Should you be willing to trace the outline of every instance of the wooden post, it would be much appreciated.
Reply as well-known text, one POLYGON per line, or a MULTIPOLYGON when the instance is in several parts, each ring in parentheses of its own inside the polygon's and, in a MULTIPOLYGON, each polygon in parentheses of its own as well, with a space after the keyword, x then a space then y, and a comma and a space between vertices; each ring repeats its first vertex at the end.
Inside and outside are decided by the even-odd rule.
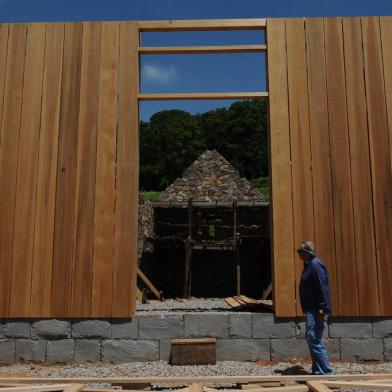
POLYGON ((192 247, 192 199, 189 199, 188 204, 188 237, 185 242, 185 257, 184 280, 184 289, 183 294, 184 298, 188 298, 190 296, 191 280, 191 269, 192 247))
POLYGON ((236 272, 236 295, 238 296, 240 295, 241 287, 241 283, 240 281, 241 277, 241 272, 239 255, 238 244, 238 240, 239 240, 237 232, 237 200, 234 200, 233 203, 233 248, 234 260, 236 272))

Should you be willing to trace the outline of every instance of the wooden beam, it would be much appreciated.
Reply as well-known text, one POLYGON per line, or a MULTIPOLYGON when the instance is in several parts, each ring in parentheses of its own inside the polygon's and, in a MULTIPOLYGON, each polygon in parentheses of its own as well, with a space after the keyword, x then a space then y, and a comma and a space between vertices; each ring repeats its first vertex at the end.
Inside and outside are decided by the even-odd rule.
POLYGON ((262 298, 263 300, 267 299, 268 295, 272 292, 272 281, 264 291, 263 289, 262 298))
POLYGON ((69 386, 63 390, 65 391, 63 392, 78 392, 82 390, 83 390, 83 389, 85 385, 83 384, 75 384, 70 386, 69 386))
POLYGON ((140 93, 138 96, 139 101, 164 100, 222 100, 227 99, 231 100, 236 99, 263 99, 268 98, 268 92, 222 92, 220 93, 214 92, 212 93, 147 93, 140 93))
POLYGON ((137 269, 137 273, 138 275, 143 281, 146 285, 159 300, 161 300, 161 297, 160 293, 155 287, 152 283, 142 271, 141 271, 139 267, 137 269))
POLYGON ((391 382, 385 383, 378 383, 374 382, 374 383, 355 381, 324 381, 321 383, 327 387, 339 388, 345 388, 352 389, 356 388, 376 390, 392 390, 392 379, 391 382))
POLYGON ((355 380, 353 381, 363 380, 392 379, 392 374, 387 374, 347 374, 326 376, 324 375, 299 375, 265 376, 212 376, 208 377, 204 376, 182 377, 96 377, 8 377, 0 377, 0 383, 83 383, 87 384, 92 383, 131 383, 140 384, 150 383, 154 384, 165 383, 189 383, 218 382, 239 383, 271 381, 279 380, 283 382, 322 380, 338 381, 341 380, 355 380))
POLYGON ((153 32, 176 31, 194 31, 217 30, 263 30, 266 26, 266 19, 260 18, 253 19, 238 19, 206 20, 175 20, 153 21, 142 21, 136 22, 140 32, 146 32, 148 31, 153 32))
POLYGON ((320 381, 308 381, 306 384, 309 389, 310 390, 316 392, 331 392, 331 389, 330 389, 320 381))
POLYGON ((138 51, 140 55, 141 54, 194 54, 217 53, 236 53, 259 52, 267 52, 267 45, 227 45, 225 46, 192 46, 170 47, 139 47, 138 51))

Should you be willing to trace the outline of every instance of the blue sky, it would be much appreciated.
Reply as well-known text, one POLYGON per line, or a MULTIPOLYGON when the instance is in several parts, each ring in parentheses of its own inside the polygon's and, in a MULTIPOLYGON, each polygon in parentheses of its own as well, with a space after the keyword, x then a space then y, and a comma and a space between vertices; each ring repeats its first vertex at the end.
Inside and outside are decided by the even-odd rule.
MULTIPOLYGON (((94 0, 0 0, 0 22, 72 21, 111 20, 145 20, 190 19, 257 18, 280 17, 344 16, 392 15, 392 0, 276 0, 272 1, 258 0, 94 0)), ((265 60, 263 54, 233 54, 231 55, 205 55, 161 56, 155 55, 143 56, 141 60, 141 87, 143 92, 252 91, 265 91, 265 60)), ((145 46, 171 45, 220 44, 255 44, 264 42, 264 37, 257 31, 241 32, 185 33, 151 33, 143 35, 142 40, 145 46)), ((180 102, 144 102, 141 106, 141 118, 146 121, 155 111, 173 108, 179 108, 193 112, 202 112, 215 107, 225 106, 231 103, 227 101, 184 101, 180 102)))

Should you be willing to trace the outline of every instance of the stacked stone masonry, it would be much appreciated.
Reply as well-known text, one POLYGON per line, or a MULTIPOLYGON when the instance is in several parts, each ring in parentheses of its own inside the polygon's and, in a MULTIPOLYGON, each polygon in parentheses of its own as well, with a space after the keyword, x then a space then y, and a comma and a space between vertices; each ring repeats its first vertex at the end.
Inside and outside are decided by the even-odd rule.
MULTIPOLYGON (((169 360, 171 339, 179 338, 217 337, 217 360, 281 360, 306 358, 309 354, 304 339, 304 320, 299 318, 275 319, 272 314, 264 313, 225 312, 148 314, 142 312, 129 319, 104 319, 40 320, 12 319, 2 320, 0 324, 0 363, 5 364, 28 362, 44 363, 99 362, 121 362, 169 360)), ((328 325, 326 342, 331 358, 351 361, 366 360, 392 360, 392 318, 330 318, 328 325)))

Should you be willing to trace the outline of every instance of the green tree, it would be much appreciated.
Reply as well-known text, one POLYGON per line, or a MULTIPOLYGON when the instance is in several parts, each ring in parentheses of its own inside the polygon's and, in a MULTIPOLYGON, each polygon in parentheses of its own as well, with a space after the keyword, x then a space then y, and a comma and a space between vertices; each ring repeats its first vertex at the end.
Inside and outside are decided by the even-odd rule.
POLYGON ((178 177, 182 175, 183 171, 206 149, 206 145, 203 139, 199 123, 197 118, 188 112, 177 110, 160 111, 152 116, 149 123, 142 122, 140 128, 140 188, 143 190, 163 190, 178 177))
POLYGON ((177 178, 182 176, 185 169, 202 153, 208 149, 217 149, 242 175, 250 180, 268 176, 267 113, 267 108, 265 100, 250 100, 233 103, 228 109, 221 108, 197 115, 193 115, 185 111, 175 110, 162 111, 153 115, 149 122, 140 122, 140 190, 163 190, 177 178))

